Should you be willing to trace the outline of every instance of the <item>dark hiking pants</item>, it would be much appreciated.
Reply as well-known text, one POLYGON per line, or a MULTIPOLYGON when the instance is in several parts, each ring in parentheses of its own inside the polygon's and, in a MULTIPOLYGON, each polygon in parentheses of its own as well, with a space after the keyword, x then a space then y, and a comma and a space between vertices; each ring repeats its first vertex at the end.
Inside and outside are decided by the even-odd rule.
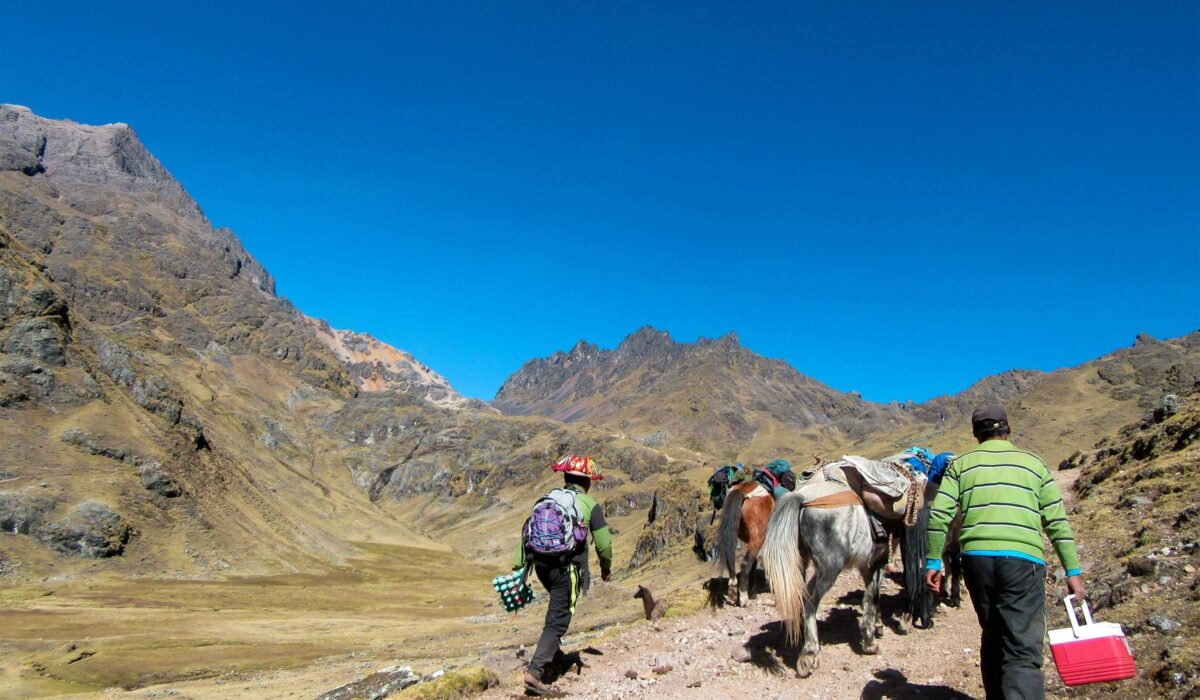
POLYGON ((982 630, 980 667, 987 700, 1043 700, 1045 688, 1042 669, 1045 629, 1044 606, 1045 566, 1015 557, 967 556, 961 557, 965 581, 982 630))
POLYGON ((573 615, 581 584, 578 565, 572 563, 552 567, 535 565, 536 576, 549 593, 549 602, 542 633, 528 667, 529 673, 539 680, 544 680, 543 676, 546 666, 553 660, 560 648, 560 640, 567 631, 573 615))

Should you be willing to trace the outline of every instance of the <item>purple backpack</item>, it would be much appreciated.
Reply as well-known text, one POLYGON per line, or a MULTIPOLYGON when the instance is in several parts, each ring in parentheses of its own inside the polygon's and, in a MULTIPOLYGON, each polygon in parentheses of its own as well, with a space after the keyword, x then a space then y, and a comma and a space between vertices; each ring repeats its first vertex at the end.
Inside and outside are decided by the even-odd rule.
POLYGON ((535 554, 560 556, 572 553, 586 541, 587 532, 583 522, 581 510, 574 491, 558 487, 537 501, 530 517, 526 522, 523 531, 526 547, 535 554))

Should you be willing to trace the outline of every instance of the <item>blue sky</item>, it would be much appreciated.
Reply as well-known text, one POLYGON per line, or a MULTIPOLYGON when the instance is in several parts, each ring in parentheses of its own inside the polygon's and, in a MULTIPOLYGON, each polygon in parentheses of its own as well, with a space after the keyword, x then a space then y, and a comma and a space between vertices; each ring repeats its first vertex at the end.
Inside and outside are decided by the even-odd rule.
POLYGON ((1137 332, 1173 337, 1200 327, 1200 6, 1193 2, 1119 3, 262 3, 13 3, 0 4, 0 101, 25 104, 44 116, 91 123, 128 122, 219 225, 231 227, 277 278, 279 291, 307 313, 376 336, 414 353, 469 395, 488 398, 522 362, 587 339, 609 347, 644 323, 667 329, 680 341, 737 331, 746 346, 843 390, 877 400, 921 399, 962 389, 980 377, 1010 368, 1050 369, 1076 364, 1130 343, 1137 332))

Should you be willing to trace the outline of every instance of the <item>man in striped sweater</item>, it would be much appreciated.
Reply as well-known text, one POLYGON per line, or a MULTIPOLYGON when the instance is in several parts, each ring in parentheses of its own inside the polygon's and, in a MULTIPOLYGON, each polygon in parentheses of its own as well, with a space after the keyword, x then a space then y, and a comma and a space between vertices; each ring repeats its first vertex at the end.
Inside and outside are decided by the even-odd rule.
POLYGON ((1044 699, 1043 661, 1045 568, 1042 533, 1046 532, 1066 572, 1068 591, 1082 599, 1086 597, 1075 544, 1059 489, 1050 471, 1040 458, 1008 442, 1010 430, 1006 413, 1000 404, 977 407, 972 416, 973 433, 980 446, 956 458, 945 474, 930 514, 926 584, 936 592, 941 587, 941 558, 949 523, 960 508, 964 517, 960 537, 966 585, 982 629, 980 666, 987 699, 1044 699))

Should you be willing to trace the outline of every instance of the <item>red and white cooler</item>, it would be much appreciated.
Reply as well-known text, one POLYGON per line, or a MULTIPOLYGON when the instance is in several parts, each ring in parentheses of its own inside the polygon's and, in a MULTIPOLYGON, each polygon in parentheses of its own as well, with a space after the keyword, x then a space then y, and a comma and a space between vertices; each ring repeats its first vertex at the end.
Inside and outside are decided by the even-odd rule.
POLYGON ((1131 649, 1119 624, 1093 621, 1087 601, 1081 601, 1081 608, 1086 624, 1079 625, 1073 603, 1075 595, 1068 595, 1064 601, 1072 627, 1049 630, 1049 640, 1054 661, 1063 683, 1068 686, 1072 686, 1128 679, 1137 673, 1131 649))

